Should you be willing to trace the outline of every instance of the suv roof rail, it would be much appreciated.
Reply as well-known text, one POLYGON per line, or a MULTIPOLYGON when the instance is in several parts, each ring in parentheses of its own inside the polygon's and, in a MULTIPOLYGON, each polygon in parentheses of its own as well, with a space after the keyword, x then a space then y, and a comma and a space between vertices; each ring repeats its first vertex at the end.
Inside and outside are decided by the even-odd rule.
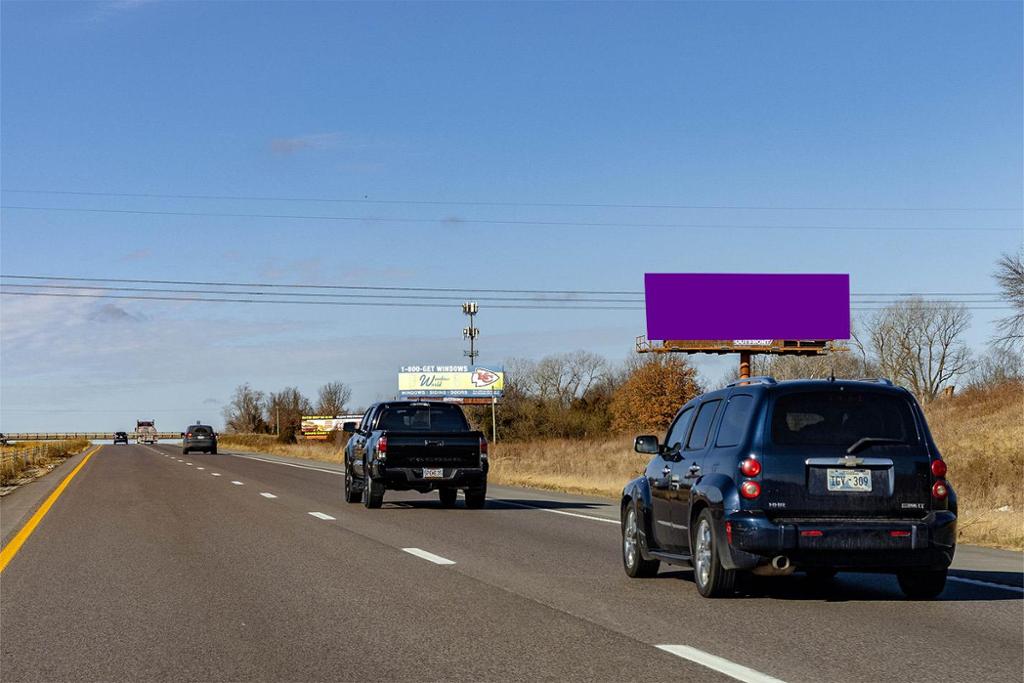
POLYGON ((745 384, 762 384, 773 385, 778 383, 773 376, 754 376, 752 377, 738 379, 727 384, 726 388, 732 387, 745 384))
POLYGON ((890 386, 894 386, 893 382, 889 379, 880 377, 863 377, 856 380, 857 381, 879 383, 884 384, 890 386))

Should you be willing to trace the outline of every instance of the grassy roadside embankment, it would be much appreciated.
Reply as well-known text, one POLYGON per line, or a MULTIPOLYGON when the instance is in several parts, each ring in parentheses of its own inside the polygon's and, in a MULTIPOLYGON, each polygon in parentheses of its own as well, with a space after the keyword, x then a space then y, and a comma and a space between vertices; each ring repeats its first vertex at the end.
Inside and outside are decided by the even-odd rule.
MULTIPOLYGON (((926 409, 930 428, 949 469, 948 477, 958 494, 960 511, 959 541, 1018 550, 1024 549, 1024 417, 1024 384, 1013 383, 982 390, 970 390, 955 398, 938 400, 926 409)), ((583 440, 552 439, 523 442, 500 442, 491 446, 491 484, 530 487, 617 499, 624 483, 644 470, 649 458, 632 452, 632 435, 583 440)), ((220 447, 334 462, 343 461, 343 447, 329 442, 281 444, 271 435, 226 435, 219 437, 220 447)))
POLYGON ((48 472, 69 457, 81 452, 90 446, 91 442, 84 438, 64 441, 29 441, 0 446, 0 487, 11 487, 28 482, 48 472))

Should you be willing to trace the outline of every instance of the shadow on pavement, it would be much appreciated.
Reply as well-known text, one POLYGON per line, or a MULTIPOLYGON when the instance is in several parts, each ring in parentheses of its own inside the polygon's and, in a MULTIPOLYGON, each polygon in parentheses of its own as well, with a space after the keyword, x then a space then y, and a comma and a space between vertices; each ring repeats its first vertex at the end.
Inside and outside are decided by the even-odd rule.
MULTIPOLYGON (((788 577, 766 577, 746 576, 738 580, 736 599, 760 599, 835 602, 894 601, 913 602, 904 596, 894 576, 885 574, 853 573, 841 573, 830 581, 816 581, 798 572, 788 577)), ((1016 572, 989 572, 957 570, 951 574, 945 590, 934 602, 967 602, 1024 600, 1024 595, 1019 591, 955 581, 952 577, 958 577, 1020 587, 1024 581, 1024 574, 1016 572)), ((693 570, 673 568, 669 571, 661 571, 655 580, 680 579, 693 584, 693 570)))

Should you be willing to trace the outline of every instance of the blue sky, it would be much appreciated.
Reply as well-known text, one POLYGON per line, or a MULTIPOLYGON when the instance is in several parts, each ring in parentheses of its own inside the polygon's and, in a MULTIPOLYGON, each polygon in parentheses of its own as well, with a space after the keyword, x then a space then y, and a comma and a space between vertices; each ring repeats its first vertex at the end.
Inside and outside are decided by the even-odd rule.
MULTIPOLYGON (((991 292, 994 260, 1022 241, 1022 12, 1020 3, 413 4, 132 2, 94 3, 2 3, 2 182, 4 206, 198 213, 325 215, 378 219, 340 221, 3 209, 0 266, 3 274, 403 286, 641 290, 643 272, 849 272, 854 292, 991 292), (437 205, 179 199, 22 193, 13 190, 431 201, 437 205), (825 210, 613 208, 564 204, 614 204, 841 208, 825 210), (601 227, 472 223, 473 219, 617 224, 601 227), (770 230, 767 225, 847 226, 880 230, 770 230), (641 229, 621 224, 698 225, 641 229), (907 231, 907 226, 967 230, 907 231), (971 210, 876 210, 888 207, 971 210)), ((0 429, 115 429, 147 415, 172 429, 198 418, 220 424, 220 408, 241 381, 269 391, 295 384, 311 395, 321 383, 339 378, 352 384, 358 404, 392 395, 399 365, 460 361, 464 320, 460 310, 140 302, 3 296, 0 429)), ((583 347, 622 360, 644 329, 643 311, 489 310, 483 303, 478 321, 485 364, 583 347)), ((969 341, 982 348, 999 311, 976 310, 969 341)), ((705 377, 718 378, 729 360, 700 359, 705 377)))

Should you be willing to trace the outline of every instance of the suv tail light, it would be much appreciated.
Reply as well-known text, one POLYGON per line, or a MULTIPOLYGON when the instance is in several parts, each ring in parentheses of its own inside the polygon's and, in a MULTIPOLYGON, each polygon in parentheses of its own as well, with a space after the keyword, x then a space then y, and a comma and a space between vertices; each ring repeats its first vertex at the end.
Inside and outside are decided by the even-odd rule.
POLYGON ((944 478, 947 472, 947 467, 945 462, 941 460, 932 460, 930 467, 933 476, 940 479, 944 478))
POLYGON ((740 494, 747 499, 755 499, 761 494, 761 486, 755 481, 747 480, 740 485, 740 494))
POLYGON ((191 432, 190 432, 186 434, 186 438, 191 438, 193 436, 191 432))
POLYGON ((934 483, 931 491, 932 497, 938 500, 945 500, 948 496, 948 487, 945 481, 939 480, 934 483))
POLYGON ((761 464, 759 461, 753 458, 749 458, 742 461, 740 465, 740 470, 743 475, 747 477, 755 477, 759 475, 762 469, 761 464))

